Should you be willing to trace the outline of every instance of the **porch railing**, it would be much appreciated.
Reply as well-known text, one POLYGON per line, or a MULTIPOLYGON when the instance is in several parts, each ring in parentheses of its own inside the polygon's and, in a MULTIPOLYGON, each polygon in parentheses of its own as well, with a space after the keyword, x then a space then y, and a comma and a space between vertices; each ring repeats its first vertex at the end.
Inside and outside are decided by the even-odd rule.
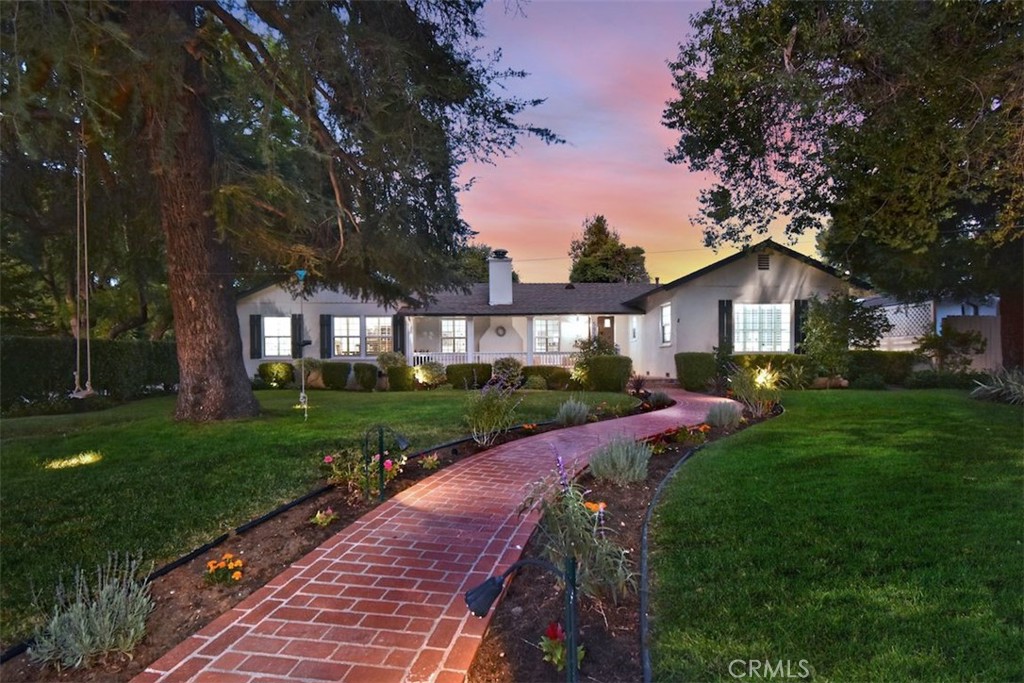
MULTIPOLYGON (((416 352, 412 354, 412 365, 418 365, 430 361, 438 362, 446 366, 453 364, 470 362, 468 354, 464 353, 416 352)), ((572 367, 571 352, 534 352, 532 356, 532 364, 549 366, 572 367)), ((473 355, 473 362, 486 363, 492 363, 501 358, 512 357, 527 365, 527 354, 523 352, 478 352, 473 355)))

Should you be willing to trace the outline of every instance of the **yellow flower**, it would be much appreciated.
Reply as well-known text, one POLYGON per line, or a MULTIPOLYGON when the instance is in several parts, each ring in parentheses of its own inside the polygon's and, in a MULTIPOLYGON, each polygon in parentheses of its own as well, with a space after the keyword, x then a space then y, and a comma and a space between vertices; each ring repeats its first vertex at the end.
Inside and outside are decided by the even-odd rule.
POLYGON ((238 581, 241 580, 242 576, 242 572, 240 571, 235 571, 231 576, 231 577, 234 581, 238 581))

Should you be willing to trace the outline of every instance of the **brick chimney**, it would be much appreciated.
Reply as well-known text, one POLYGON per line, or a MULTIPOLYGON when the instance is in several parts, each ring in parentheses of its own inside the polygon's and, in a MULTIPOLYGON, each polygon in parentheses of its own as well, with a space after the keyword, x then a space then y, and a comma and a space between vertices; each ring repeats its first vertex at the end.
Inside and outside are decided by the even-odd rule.
POLYGON ((512 261, 507 255, 507 250, 495 249, 488 260, 489 278, 489 305, 508 305, 513 303, 512 276, 512 261))

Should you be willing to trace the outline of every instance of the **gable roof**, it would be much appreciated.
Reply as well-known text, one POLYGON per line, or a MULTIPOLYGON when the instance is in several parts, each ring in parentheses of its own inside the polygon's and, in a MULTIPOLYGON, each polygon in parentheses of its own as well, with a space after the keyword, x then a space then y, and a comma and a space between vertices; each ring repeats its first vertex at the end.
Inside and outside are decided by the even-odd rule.
POLYGON ((626 306, 637 307, 643 306, 643 301, 648 296, 656 292, 671 290, 745 258, 751 254, 766 249, 771 249, 783 255, 787 256, 839 279, 848 281, 858 287, 864 289, 870 289, 870 284, 859 279, 848 276, 835 268, 778 243, 769 238, 758 243, 746 246, 738 252, 702 268, 640 295, 634 299, 624 302, 626 306))
POLYGON ((553 315, 576 314, 628 314, 640 312, 637 307, 623 302, 639 298, 656 287, 649 283, 512 283, 513 303, 506 305, 489 305, 489 287, 487 283, 472 284, 468 294, 459 291, 437 293, 434 302, 418 308, 401 306, 397 315, 412 316, 471 315, 553 315))

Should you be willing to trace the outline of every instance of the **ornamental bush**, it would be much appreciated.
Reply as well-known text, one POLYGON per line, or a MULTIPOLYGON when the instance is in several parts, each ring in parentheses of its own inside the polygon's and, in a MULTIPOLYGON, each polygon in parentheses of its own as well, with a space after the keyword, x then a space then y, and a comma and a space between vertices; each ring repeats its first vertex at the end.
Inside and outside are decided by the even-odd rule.
POLYGON ((736 403, 729 401, 722 401, 712 405, 709 409, 704 421, 711 426, 731 430, 736 429, 741 423, 743 416, 742 408, 736 403))
POLYGON ((523 365, 518 359, 511 357, 498 358, 494 363, 493 367, 491 381, 513 389, 518 389, 524 382, 523 365))
POLYGON ((348 380, 351 373, 351 362, 331 361, 325 362, 321 365, 321 372, 324 384, 327 389, 336 390, 344 390, 347 386, 348 380))
POLYGON ((886 384, 903 386, 911 375, 919 357, 915 352, 902 351, 856 350, 850 353, 848 379, 853 383, 863 376, 868 375, 876 375, 881 377, 886 384))
POLYGON ((487 363, 459 363, 446 366, 445 371, 447 382, 457 389, 469 390, 478 389, 486 384, 492 377, 492 366, 487 363))
POLYGON ((295 378, 294 372, 294 368, 290 363, 281 361, 261 363, 258 367, 256 375, 271 388, 283 388, 293 383, 295 378))
POLYGON ((538 375, 532 375, 527 377, 523 385, 523 388, 529 390, 547 390, 548 386, 546 380, 542 377, 538 375))
POLYGON ((414 367, 414 376, 416 381, 421 385, 428 389, 438 387, 446 383, 446 377, 445 366, 438 362, 434 361, 428 361, 419 365, 414 367))
POLYGON ((392 366, 387 369, 388 385, 390 391, 412 391, 415 387, 414 369, 406 365, 404 366, 392 366))
POLYGON ((674 354, 677 380, 681 387, 688 391, 702 392, 706 390, 708 384, 715 377, 716 371, 715 357, 713 353, 687 352, 683 352, 674 354))
POLYGON ((587 374, 589 389, 595 391, 620 392, 624 391, 632 370, 632 359, 626 356, 614 355, 601 355, 590 358, 587 374))
POLYGON ((590 412, 589 406, 585 403, 573 399, 569 399, 561 404, 554 420, 558 424, 562 426, 571 426, 584 424, 588 421, 590 412))
POLYGON ((625 437, 616 437, 595 451, 590 460, 590 472, 598 480, 605 480, 621 486, 646 479, 648 471, 648 463, 653 451, 649 444, 625 437))
POLYGON ((515 412, 521 402, 513 390, 496 385, 490 385, 472 393, 466 408, 466 421, 474 442, 483 447, 488 447, 500 436, 508 431, 515 423, 515 412))
POLYGON ((357 386, 360 390, 367 391, 371 391, 376 387, 378 370, 377 366, 371 363, 357 362, 353 364, 353 372, 357 386))
POLYGON ((972 398, 1018 405, 1024 404, 1024 370, 1018 369, 1002 369, 992 372, 983 380, 975 380, 975 387, 970 394, 972 398))
POLYGON ((523 374, 528 379, 531 377, 540 377, 544 379, 549 390, 564 390, 568 388, 571 378, 571 374, 568 369, 557 366, 527 366, 523 368, 523 374))

